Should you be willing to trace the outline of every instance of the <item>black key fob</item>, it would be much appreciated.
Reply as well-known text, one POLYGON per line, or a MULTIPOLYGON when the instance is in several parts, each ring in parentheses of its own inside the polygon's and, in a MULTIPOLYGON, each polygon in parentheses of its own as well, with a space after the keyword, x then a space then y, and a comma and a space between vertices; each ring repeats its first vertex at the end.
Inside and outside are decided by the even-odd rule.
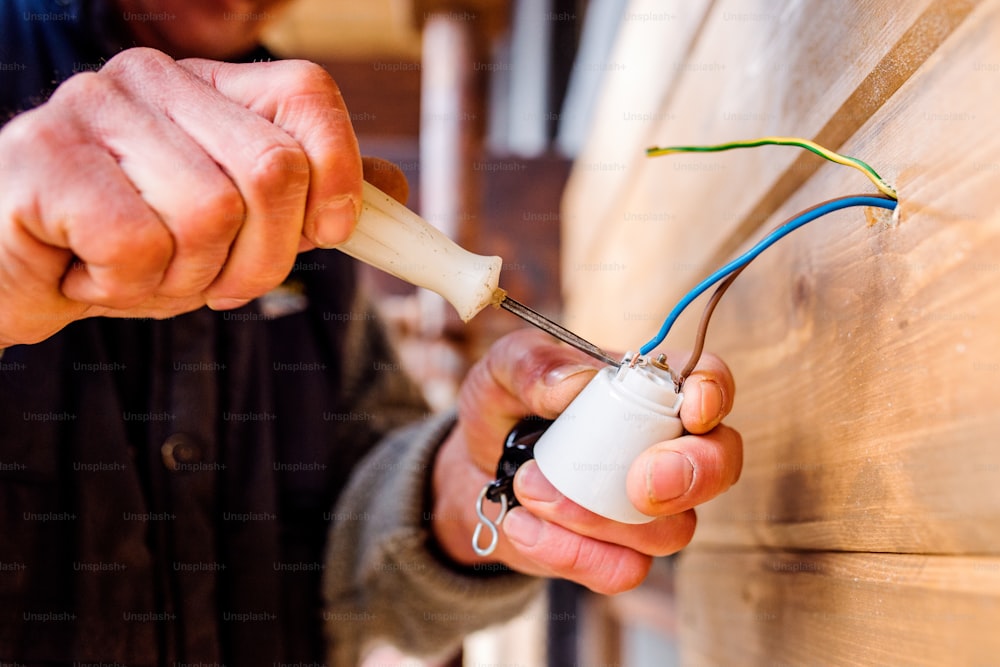
POLYGON ((508 508, 514 508, 520 504, 513 492, 513 479, 520 466, 534 457, 534 444, 554 421, 537 417, 527 417, 516 424, 506 437, 502 454, 498 462, 495 481, 491 483, 486 492, 486 498, 494 502, 500 502, 500 495, 506 495, 508 500, 507 504, 508 508))

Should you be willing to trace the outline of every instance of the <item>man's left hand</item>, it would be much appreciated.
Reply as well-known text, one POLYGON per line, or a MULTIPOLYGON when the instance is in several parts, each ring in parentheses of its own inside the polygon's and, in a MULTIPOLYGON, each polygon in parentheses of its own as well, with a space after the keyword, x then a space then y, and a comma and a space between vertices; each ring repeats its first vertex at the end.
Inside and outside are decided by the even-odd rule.
POLYGON ((459 421, 436 458, 433 482, 432 530, 441 547, 456 563, 479 567, 499 561, 522 573, 571 579, 597 592, 612 594, 635 588, 645 577, 654 558, 681 550, 693 537, 696 521, 694 507, 722 493, 738 480, 742 465, 742 442, 738 433, 720 422, 731 410, 735 387, 729 370, 719 358, 706 354, 685 384, 681 415, 687 435, 651 446, 634 461, 628 473, 627 493, 638 510, 656 518, 647 524, 627 525, 598 516, 566 498, 546 480, 533 460, 523 465, 515 477, 515 492, 523 507, 512 509, 502 523, 499 545, 488 558, 477 557, 470 544, 476 520, 474 505, 480 489, 493 478, 506 434, 526 415, 555 419, 601 367, 595 360, 534 330, 522 330, 499 340, 467 376, 459 396, 459 421))

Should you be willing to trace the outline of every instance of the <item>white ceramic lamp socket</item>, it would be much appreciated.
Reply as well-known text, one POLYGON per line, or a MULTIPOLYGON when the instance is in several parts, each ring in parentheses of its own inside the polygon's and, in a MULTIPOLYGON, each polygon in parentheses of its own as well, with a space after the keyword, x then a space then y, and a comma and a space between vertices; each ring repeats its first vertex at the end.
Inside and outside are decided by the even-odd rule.
POLYGON ((626 478, 630 466, 638 455, 655 443, 680 437, 684 430, 678 415, 683 395, 675 392, 673 378, 669 371, 647 363, 631 366, 626 362, 618 368, 603 368, 539 439, 534 448, 534 455, 541 472, 562 494, 591 511, 610 519, 629 524, 646 523, 654 518, 639 512, 627 497, 626 478))

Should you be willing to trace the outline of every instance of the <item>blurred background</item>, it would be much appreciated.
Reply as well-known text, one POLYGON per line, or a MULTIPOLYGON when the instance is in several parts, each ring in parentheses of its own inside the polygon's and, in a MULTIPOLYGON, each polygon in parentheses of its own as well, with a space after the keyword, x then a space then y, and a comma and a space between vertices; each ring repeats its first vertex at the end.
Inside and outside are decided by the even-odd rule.
MULTIPOLYGON (((1000 508, 997 489, 998 264, 996 91, 1000 62, 1000 0, 921 0, 886 4, 867 0, 368 0, 302 0, 270 36, 275 52, 321 61, 341 85, 365 152, 398 161, 415 187, 411 205, 472 251, 504 257, 501 286, 606 350, 636 349, 685 290, 797 209, 864 184, 860 176, 801 152, 775 149, 647 160, 643 148, 777 135, 802 136, 870 162, 904 194, 900 219, 845 213, 784 243, 736 283, 714 319, 708 347, 725 358, 743 390, 729 421, 748 442, 740 485, 700 509, 698 534, 679 560, 660 559, 643 587, 608 599, 556 581, 536 607, 510 626, 473 636, 450 663, 474 666, 600 665, 663 666, 678 663, 678 632, 685 664, 995 664, 1000 604, 1000 508), (938 402, 927 410, 928 386, 938 402)), ((488 312, 461 326, 442 302, 377 275, 368 276, 411 369, 436 407, 451 402, 458 378, 490 341, 521 322, 505 312, 488 312)), ((695 319, 688 316, 671 331, 671 348, 692 341, 695 319)), ((378 653, 368 666, 402 664, 406 658, 378 653)))
MULTIPOLYGON (((476 0, 458 4, 433 0, 299 0, 272 30, 268 45, 281 56, 306 58, 325 65, 341 88, 364 154, 390 159, 402 168, 412 185, 409 205, 472 252, 504 257, 502 285, 517 298, 548 315, 559 313, 559 198, 567 177, 572 153, 557 148, 564 103, 589 4, 622 5, 618 2, 476 0)), ((404 339, 407 361, 437 407, 449 404, 465 365, 497 336, 520 323, 508 314, 486 312, 466 327, 435 295, 415 294, 412 287, 373 270, 367 278, 384 297, 382 305, 404 339)))
MULTIPOLYGON (((560 274, 560 238, 566 221, 560 202, 574 168, 589 179, 625 169, 613 160, 578 162, 589 138, 600 89, 610 71, 618 78, 647 76, 658 63, 624 62, 610 58, 623 18, 651 3, 614 0, 296 0, 268 32, 267 44, 279 56, 305 58, 322 64, 340 85, 364 154, 390 159, 401 167, 412 185, 409 206, 471 251, 504 258, 500 284, 517 299, 557 321, 563 320, 560 274)), ((469 638, 462 653, 441 665, 653 665, 665 667, 676 663, 671 560, 660 559, 646 584, 638 591, 606 599, 564 582, 553 582, 546 597, 516 621, 469 638)), ((497 337, 524 324, 508 313, 489 309, 464 325, 442 299, 366 267, 365 278, 411 372, 435 408, 448 407, 466 370, 497 337)), ((370 656, 367 665, 423 664, 387 648, 370 656)), ((627 122, 635 135, 655 117, 622 118, 620 113, 612 121, 627 122)))

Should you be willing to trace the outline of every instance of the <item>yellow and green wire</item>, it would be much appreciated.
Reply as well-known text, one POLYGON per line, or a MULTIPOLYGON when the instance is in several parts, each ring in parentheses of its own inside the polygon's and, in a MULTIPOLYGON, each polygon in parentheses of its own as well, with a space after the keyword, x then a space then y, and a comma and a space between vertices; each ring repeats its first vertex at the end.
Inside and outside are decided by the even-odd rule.
POLYGON ((718 301, 741 271, 762 252, 792 231, 831 212, 854 206, 878 207, 894 211, 898 205, 897 191, 868 164, 856 158, 839 154, 806 139, 791 137, 764 137, 758 139, 739 141, 707 146, 684 146, 654 147, 647 149, 646 153, 649 157, 684 152, 717 152, 740 148, 748 148, 766 145, 791 145, 806 149, 830 161, 857 169, 865 174, 884 196, 866 195, 852 195, 823 202, 787 220, 769 233, 745 253, 714 272, 688 292, 669 313, 659 331, 653 338, 639 348, 640 355, 647 355, 664 340, 679 316, 696 298, 713 285, 719 284, 703 315, 692 356, 677 380, 679 388, 697 363, 702 351, 709 320, 718 301))
POLYGON ((766 145, 787 145, 800 147, 810 151, 832 162, 857 169, 866 175, 881 192, 893 199, 899 199, 896 190, 875 171, 870 165, 859 159, 849 156, 842 155, 821 146, 810 140, 796 137, 786 137, 770 136, 751 140, 735 141, 716 145, 698 146, 685 146, 651 147, 646 150, 646 155, 650 157, 685 152, 718 152, 741 148, 748 148, 766 145))

